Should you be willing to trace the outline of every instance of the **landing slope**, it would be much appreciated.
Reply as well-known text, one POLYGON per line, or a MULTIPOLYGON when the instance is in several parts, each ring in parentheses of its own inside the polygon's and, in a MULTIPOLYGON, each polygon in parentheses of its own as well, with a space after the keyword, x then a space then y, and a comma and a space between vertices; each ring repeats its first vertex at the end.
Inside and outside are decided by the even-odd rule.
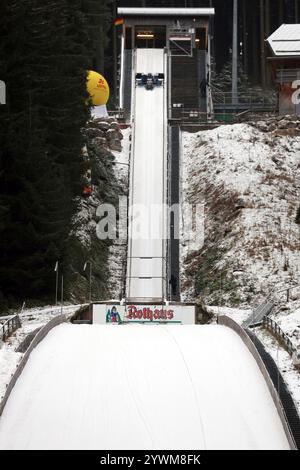
POLYGON ((287 449, 288 445, 283 429, 266 385, 254 360, 238 336, 229 329, 219 326, 150 326, 142 325, 116 326, 76 326, 64 324, 54 329, 32 354, 8 402, 0 423, 0 449, 287 449))

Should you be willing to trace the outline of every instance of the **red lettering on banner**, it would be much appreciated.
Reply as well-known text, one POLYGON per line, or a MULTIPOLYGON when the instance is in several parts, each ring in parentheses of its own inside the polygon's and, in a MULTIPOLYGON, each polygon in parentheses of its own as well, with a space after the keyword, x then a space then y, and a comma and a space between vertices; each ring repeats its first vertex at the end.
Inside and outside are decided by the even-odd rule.
POLYGON ((143 307, 143 309, 138 309, 135 305, 130 305, 127 310, 127 314, 124 316, 129 320, 147 320, 151 322, 151 321, 156 320, 172 320, 174 317, 174 310, 156 309, 154 309, 154 311, 149 307, 143 307))
POLYGON ((169 310, 167 313, 167 318, 170 320, 174 318, 174 311, 173 310, 169 310))

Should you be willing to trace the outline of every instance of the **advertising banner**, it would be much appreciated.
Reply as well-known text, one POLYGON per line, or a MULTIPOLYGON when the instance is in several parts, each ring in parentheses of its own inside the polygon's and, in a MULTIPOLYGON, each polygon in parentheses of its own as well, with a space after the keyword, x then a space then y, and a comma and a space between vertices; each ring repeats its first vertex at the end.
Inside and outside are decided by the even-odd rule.
POLYGON ((107 324, 118 325, 124 323, 162 323, 185 324, 195 324, 195 306, 175 305, 164 306, 160 305, 147 305, 129 304, 125 306, 117 304, 93 304, 93 324, 107 324))

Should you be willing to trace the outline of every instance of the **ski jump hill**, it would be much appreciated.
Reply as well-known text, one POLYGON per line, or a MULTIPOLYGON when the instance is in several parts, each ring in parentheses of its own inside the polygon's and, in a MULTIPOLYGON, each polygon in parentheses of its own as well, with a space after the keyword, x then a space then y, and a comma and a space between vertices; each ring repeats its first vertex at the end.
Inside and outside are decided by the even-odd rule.
POLYGON ((53 329, 34 351, 11 394, 0 421, 0 449, 237 449, 288 449, 289 445, 274 404, 263 377, 254 359, 238 335, 228 328, 221 326, 190 326, 136 325, 120 326, 63 324, 53 329))
MULTIPOLYGON (((109 325, 95 323, 91 325, 76 325, 64 323, 52 329, 32 352, 9 397, 0 420, 0 449, 219 449, 290 449, 290 443, 267 384, 254 358, 238 334, 229 328, 219 325, 206 326, 175 324, 135 324, 109 325)), ((165 203, 166 197, 166 86, 160 86, 148 91, 143 87, 135 87, 130 192, 131 203, 148 205, 165 203)), ((155 303, 164 296, 166 246, 164 240, 165 221, 163 215, 154 212, 151 224, 160 228, 155 241, 130 239, 128 249, 126 295, 131 302, 139 300, 155 303)), ((167 80, 163 49, 141 49, 137 51, 136 68, 139 72, 164 73, 167 80)), ((135 230, 133 221, 129 227, 129 234, 135 230)))

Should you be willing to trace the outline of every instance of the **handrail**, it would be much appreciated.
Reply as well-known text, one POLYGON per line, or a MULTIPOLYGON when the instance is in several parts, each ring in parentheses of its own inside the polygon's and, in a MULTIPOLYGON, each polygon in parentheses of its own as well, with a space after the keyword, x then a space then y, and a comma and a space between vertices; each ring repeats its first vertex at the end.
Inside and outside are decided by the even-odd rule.
POLYGON ((272 311, 274 307, 274 303, 268 299, 270 298, 268 296, 264 301, 263 303, 259 304, 256 308, 252 309, 252 312, 250 316, 244 321, 242 325, 244 329, 253 327, 258 325, 262 323, 263 319, 269 315, 272 311))
POLYGON ((118 109, 112 110, 108 110, 108 113, 109 117, 115 117, 115 118, 120 120, 124 119, 124 109, 120 108, 118 109))
POLYGON ((17 329, 21 327, 21 322, 20 318, 18 314, 14 315, 3 323, 0 327, 0 338, 3 342, 11 336, 17 329))
MULTIPOLYGON (((295 285, 297 286, 291 286, 283 288, 285 289, 276 290, 276 287, 269 291, 269 292, 265 297, 264 303, 269 301, 270 299, 279 294, 286 292, 287 294, 295 289, 300 288, 300 285, 295 285)), ((275 302, 274 303, 275 305, 275 302)))
POLYGON ((296 346, 294 345, 288 336, 282 329, 278 324, 277 322, 272 319, 268 317, 264 317, 263 321, 263 325, 266 329, 271 330, 271 334, 272 333, 283 342, 289 354, 292 356, 297 350, 296 346))

